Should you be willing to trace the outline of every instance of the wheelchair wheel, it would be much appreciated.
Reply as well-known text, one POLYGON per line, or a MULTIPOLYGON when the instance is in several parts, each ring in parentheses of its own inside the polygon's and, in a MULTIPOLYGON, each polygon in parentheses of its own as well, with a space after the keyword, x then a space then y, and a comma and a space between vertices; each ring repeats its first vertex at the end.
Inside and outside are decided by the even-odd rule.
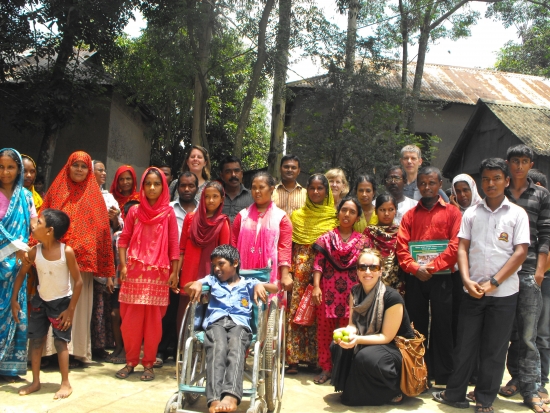
POLYGON ((180 377, 182 369, 184 359, 185 345, 188 337, 190 336, 192 327, 191 320, 194 320, 195 306, 189 304, 186 309, 184 315, 180 328, 179 337, 176 356, 176 373, 177 383, 180 384, 180 377))
POLYGON ((248 413, 264 413, 266 409, 265 408, 265 403, 260 399, 259 399, 254 402, 254 406, 248 409, 247 412, 248 413))
POLYGON ((278 338, 279 334, 279 310, 277 297, 273 297, 270 303, 268 311, 268 317, 265 340, 264 347, 264 353, 266 376, 266 382, 265 395, 268 411, 275 411, 277 400, 280 368, 279 363, 280 359, 279 354, 278 338))
POLYGON ((279 377, 277 397, 280 404, 282 401, 284 389, 285 364, 286 362, 286 315, 285 308, 281 307, 279 310, 279 321, 277 339, 277 347, 279 359, 279 377))
MULTIPOLYGON (((190 369, 188 377, 188 380, 186 380, 186 384, 193 386, 203 386, 205 379, 205 362, 204 358, 205 354, 203 351, 203 345, 197 340, 195 340, 191 357, 190 369)), ((197 393, 184 393, 185 400, 189 405, 193 405, 200 398, 201 394, 197 393)))
MULTIPOLYGON (((177 411, 178 407, 177 401, 178 397, 178 392, 175 392, 173 395, 172 394, 166 404, 165 408, 164 413, 174 413, 177 411)), ((182 404, 181 409, 183 409, 185 405, 185 401, 186 400, 182 399, 182 404)))

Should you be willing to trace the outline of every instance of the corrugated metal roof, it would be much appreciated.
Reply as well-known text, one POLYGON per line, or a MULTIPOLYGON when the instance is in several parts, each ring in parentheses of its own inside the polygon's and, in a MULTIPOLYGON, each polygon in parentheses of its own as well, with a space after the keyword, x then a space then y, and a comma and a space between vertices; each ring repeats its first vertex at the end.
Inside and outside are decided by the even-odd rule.
POLYGON ((513 133, 524 143, 533 149, 537 155, 550 156, 550 108, 532 105, 495 101, 481 100, 509 130, 513 133))
MULTIPOLYGON (((421 99, 468 104, 475 105, 479 98, 483 99, 536 105, 550 107, 550 80, 540 77, 482 69, 478 69, 431 64, 425 64, 421 90, 421 99)), ((393 67, 383 79, 384 85, 394 88, 401 88, 401 62, 396 62, 393 67)), ((323 76, 288 83, 287 87, 313 87, 323 76)), ((416 63, 412 62, 408 67, 408 86, 412 88, 416 63)))

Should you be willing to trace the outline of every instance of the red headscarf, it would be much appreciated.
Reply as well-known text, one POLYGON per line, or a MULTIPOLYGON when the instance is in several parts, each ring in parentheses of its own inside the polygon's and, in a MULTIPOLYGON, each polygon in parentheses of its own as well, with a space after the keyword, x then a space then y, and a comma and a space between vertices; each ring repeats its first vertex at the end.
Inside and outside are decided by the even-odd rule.
POLYGON ((173 213, 173 209, 169 204, 170 199, 169 194, 169 188, 163 172, 154 167, 150 167, 144 173, 141 180, 140 203, 137 207, 137 219, 133 229, 132 240, 138 240, 134 243, 130 242, 130 247, 128 251, 128 256, 147 265, 153 266, 166 269, 170 267, 170 260, 168 254, 168 232, 169 230, 167 220, 170 213, 173 213), (162 184, 162 193, 153 206, 150 205, 146 196, 144 186, 145 179, 149 173, 154 170, 159 173, 162 184), (143 235, 145 225, 154 225, 154 240, 146 240, 151 242, 145 242, 143 235))
POLYGON ((91 272, 100 277, 112 277, 115 273, 113 252, 112 248, 108 212, 105 207, 105 202, 93 173, 91 156, 82 151, 78 151, 71 154, 65 166, 59 173, 45 196, 41 209, 53 208, 67 213, 71 220, 69 230, 60 241, 73 248, 80 270, 84 272, 91 272), (82 161, 88 166, 88 173, 84 181, 77 183, 70 178, 70 168, 76 161, 82 161))
MULTIPOLYGON (((222 188, 221 195, 221 203, 212 217, 207 218, 206 204, 205 199, 205 190, 202 191, 198 209, 190 226, 190 239, 198 248, 206 248, 210 243, 217 241, 220 231, 226 221, 230 229, 231 225, 228 216, 222 213, 225 198, 225 194, 222 188)), ((211 186, 217 190, 217 186, 211 186)), ((208 187, 203 188, 207 189, 208 187)))
POLYGON ((140 198, 140 193, 136 192, 137 184, 137 179, 136 174, 132 166, 126 165, 121 165, 117 170, 114 178, 110 188, 110 192, 111 192, 118 203, 121 213, 124 214, 124 206, 127 202, 141 199, 140 198), (125 172, 130 172, 133 180, 133 185, 132 192, 129 196, 124 196, 120 191, 118 187, 118 180, 121 174, 125 172))

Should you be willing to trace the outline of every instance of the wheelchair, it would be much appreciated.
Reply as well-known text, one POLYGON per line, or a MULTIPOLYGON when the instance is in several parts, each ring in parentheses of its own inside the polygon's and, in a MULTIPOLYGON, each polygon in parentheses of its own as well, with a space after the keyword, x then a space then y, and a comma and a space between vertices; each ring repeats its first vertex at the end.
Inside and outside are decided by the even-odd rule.
MULTIPOLYGON (((244 373, 243 400, 250 397, 250 406, 246 413, 263 413, 274 411, 278 404, 282 402, 284 387, 285 355, 285 309, 276 296, 271 294, 267 305, 260 301, 258 306, 253 302, 252 340, 248 350, 244 373)), ((202 294, 199 302, 191 302, 187 307, 180 330, 176 360, 176 374, 178 389, 166 403, 165 413, 194 413, 188 407, 196 403, 201 395, 205 395, 206 369, 206 352, 204 346, 205 333, 202 326, 208 303, 210 287, 203 285, 202 294)), ((240 270, 239 275, 245 278, 255 278, 262 282, 269 282, 271 271, 270 267, 259 269, 240 270)))

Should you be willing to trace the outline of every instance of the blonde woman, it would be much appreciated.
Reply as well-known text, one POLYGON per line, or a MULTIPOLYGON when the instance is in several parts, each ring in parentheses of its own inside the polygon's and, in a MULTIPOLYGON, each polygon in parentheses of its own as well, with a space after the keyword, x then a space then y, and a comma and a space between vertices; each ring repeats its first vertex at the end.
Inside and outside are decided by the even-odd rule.
POLYGON ((339 168, 333 168, 326 172, 325 176, 329 182, 334 199, 334 206, 337 210, 339 204, 344 197, 348 194, 349 190, 349 184, 346 178, 345 174, 343 170, 339 168))

